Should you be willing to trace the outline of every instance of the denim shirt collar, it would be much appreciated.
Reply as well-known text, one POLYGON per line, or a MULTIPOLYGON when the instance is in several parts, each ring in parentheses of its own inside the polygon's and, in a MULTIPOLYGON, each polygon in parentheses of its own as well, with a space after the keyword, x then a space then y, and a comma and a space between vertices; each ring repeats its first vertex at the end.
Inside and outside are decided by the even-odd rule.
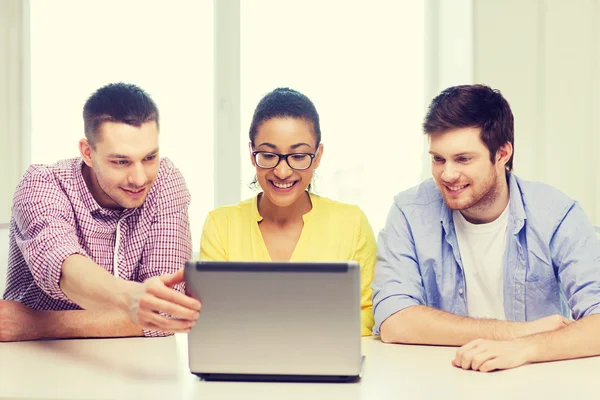
POLYGON ((512 224, 513 232, 512 230, 513 235, 517 235, 521 230, 524 226, 526 218, 527 219, 523 202, 522 195, 519 185, 515 176, 509 172, 507 172, 507 178, 509 185, 510 207, 509 213, 512 224))

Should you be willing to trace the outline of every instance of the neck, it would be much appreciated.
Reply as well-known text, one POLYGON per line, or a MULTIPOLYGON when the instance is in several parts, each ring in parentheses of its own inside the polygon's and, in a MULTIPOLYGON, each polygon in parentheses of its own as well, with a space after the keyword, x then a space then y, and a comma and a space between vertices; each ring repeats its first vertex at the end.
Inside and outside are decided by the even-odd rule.
POLYGON ((272 203, 268 197, 264 195, 264 193, 259 194, 258 203, 258 209, 259 213, 263 219, 280 225, 284 225, 302 218, 303 215, 307 213, 312 209, 312 205, 309 194, 306 191, 298 200, 289 206, 283 208, 272 203))
POLYGON ((107 195, 99 185, 95 173, 83 162, 82 171, 82 175, 87 187, 95 201, 97 202, 100 207, 110 209, 118 209, 122 208, 107 195))
POLYGON ((461 213, 468 222, 475 224, 482 224, 491 222, 497 219, 505 210, 509 202, 510 197, 507 176, 505 175, 497 179, 497 183, 475 206, 460 211, 461 213))

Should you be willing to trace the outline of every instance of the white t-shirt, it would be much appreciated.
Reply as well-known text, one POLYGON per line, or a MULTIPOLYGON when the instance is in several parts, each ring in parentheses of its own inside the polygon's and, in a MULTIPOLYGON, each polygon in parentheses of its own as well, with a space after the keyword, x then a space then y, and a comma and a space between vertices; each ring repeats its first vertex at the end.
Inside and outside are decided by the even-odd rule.
POLYGON ((501 320, 506 320, 503 301, 504 289, 504 263, 506 244, 506 234, 509 205, 496 220, 489 223, 481 224, 473 224, 467 221, 459 211, 453 210, 453 218, 465 277, 468 315, 477 318, 489 318, 501 320))

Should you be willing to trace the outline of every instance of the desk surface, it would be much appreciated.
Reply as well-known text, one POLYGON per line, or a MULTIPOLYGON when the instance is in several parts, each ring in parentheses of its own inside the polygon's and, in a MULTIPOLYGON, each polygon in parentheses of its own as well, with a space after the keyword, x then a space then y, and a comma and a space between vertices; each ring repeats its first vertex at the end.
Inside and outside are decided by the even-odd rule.
POLYGON ((485 374, 457 369, 449 364, 457 349, 447 347, 388 345, 372 338, 363 338, 363 353, 366 357, 362 380, 358 383, 344 384, 266 383, 236 383, 204 382, 189 373, 187 365, 187 339, 185 334, 166 338, 148 338, 48 341, 13 343, 0 343, 0 398, 39 399, 243 399, 345 399, 464 399, 542 399, 598 397, 597 381, 600 368, 600 357, 530 365, 516 369, 485 374))

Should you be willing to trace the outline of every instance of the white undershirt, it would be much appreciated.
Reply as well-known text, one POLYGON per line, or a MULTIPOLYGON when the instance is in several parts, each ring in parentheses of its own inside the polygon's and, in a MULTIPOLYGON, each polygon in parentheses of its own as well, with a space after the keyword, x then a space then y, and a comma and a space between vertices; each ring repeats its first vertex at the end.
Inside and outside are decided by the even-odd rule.
POLYGON ((506 233, 509 205, 496 220, 489 223, 481 224, 473 224, 467 221, 459 211, 453 211, 453 218, 465 277, 468 315, 477 318, 489 318, 501 320, 506 320, 503 301, 504 287, 504 257, 506 245, 506 233))

